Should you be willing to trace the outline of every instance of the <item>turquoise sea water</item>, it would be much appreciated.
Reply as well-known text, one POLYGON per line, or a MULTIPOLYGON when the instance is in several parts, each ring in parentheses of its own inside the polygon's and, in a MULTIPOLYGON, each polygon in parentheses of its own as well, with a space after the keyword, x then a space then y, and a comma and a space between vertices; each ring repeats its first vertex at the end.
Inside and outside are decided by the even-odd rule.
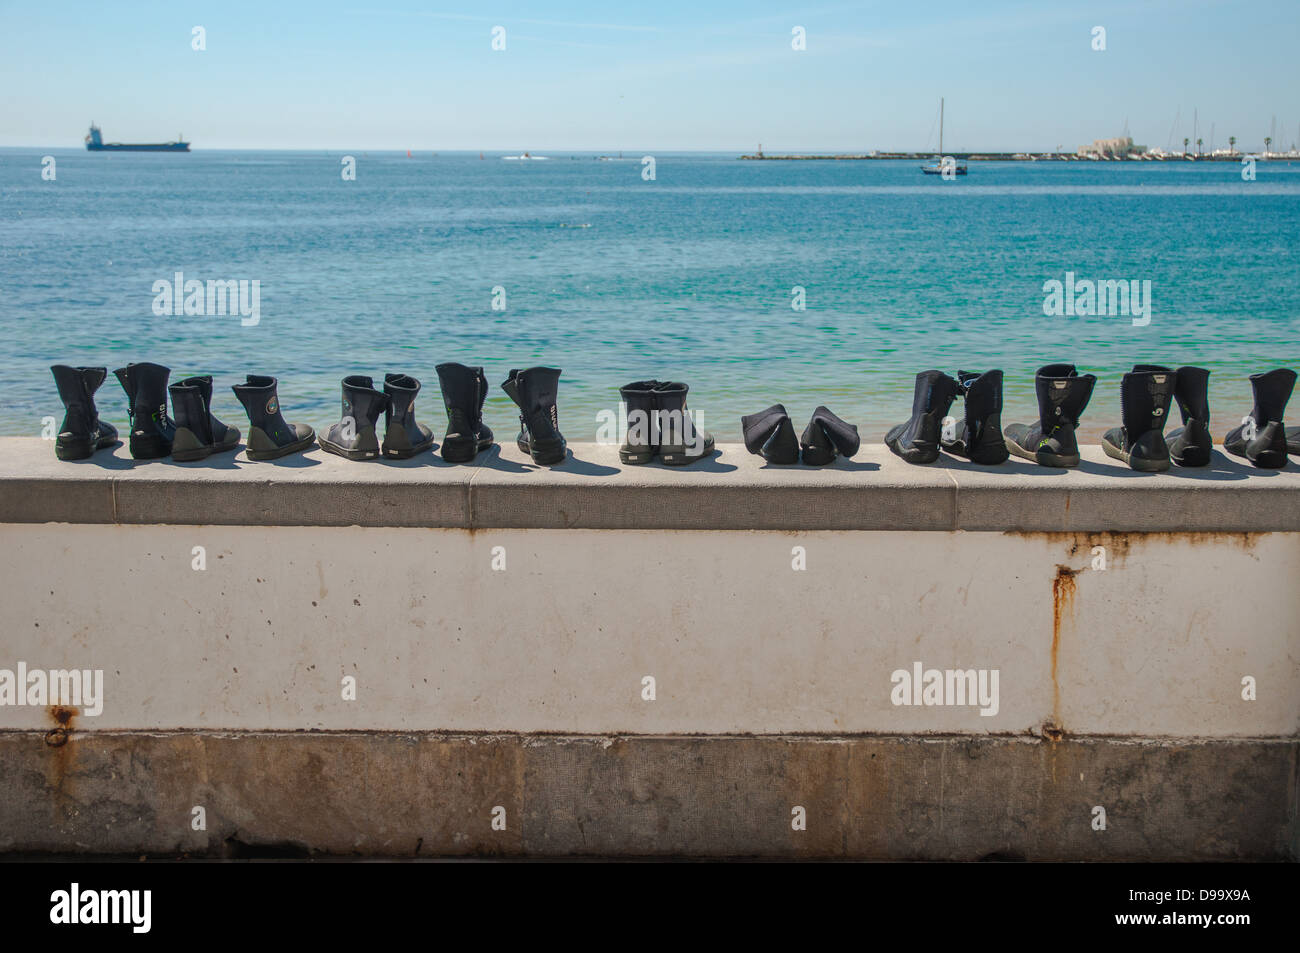
MULTIPOLYGON (((341 376, 403 371, 424 380, 423 415, 440 435, 443 421, 434 366, 443 360, 485 365, 495 386, 512 367, 561 366, 560 422, 570 440, 593 440, 598 410, 616 407, 618 385, 647 377, 687 381, 696 414, 721 439, 738 440, 740 415, 783 401, 800 427, 819 402, 860 426, 867 442, 909 415, 913 375, 922 369, 1005 369, 1007 421, 1034 419, 1032 371, 1044 362, 1071 361, 1102 378, 1084 422, 1090 440, 1118 422, 1118 377, 1135 362, 1208 365, 1216 440, 1250 409, 1248 374, 1280 365, 1300 368, 1300 163, 1260 163, 1253 183, 1232 163, 971 163, 970 176, 950 183, 921 174, 915 162, 747 162, 730 155, 656 155, 655 181, 643 181, 640 155, 614 162, 556 153, 546 162, 503 162, 497 155, 356 153, 357 180, 342 180, 341 153, 221 152, 163 155, 0 149, 0 435, 37 435, 43 415, 62 416, 48 365, 157 361, 182 374, 216 374, 219 416, 240 425, 244 417, 228 386, 249 371, 278 375, 285 417, 320 426, 337 419, 341 376), (1135 328, 1128 317, 1046 317, 1042 284, 1069 271, 1081 278, 1151 280, 1152 322, 1135 328), (237 316, 155 316, 153 282, 195 278, 259 280, 260 323, 246 328, 237 316), (41 179, 42 155, 56 159, 57 180, 41 179), (806 288, 806 311, 791 310, 793 286, 806 288), (493 287, 505 288, 506 310, 492 310, 493 287)), ((126 423, 124 395, 111 377, 99 393, 101 412, 121 427, 126 423)), ((494 386, 487 418, 503 436, 516 418, 508 399, 494 386)))

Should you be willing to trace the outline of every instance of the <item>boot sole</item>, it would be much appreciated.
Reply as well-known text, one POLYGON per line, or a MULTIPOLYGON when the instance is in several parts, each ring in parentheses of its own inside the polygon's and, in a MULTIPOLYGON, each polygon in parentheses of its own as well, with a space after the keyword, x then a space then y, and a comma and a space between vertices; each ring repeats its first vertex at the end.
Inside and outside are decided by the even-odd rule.
POLYGON ((132 435, 129 440, 129 450, 133 459, 159 459, 169 456, 172 451, 172 443, 157 437, 138 438, 132 435))
POLYGON ((556 449, 549 448, 545 450, 535 452, 529 443, 522 440, 517 440, 516 445, 521 451, 530 456, 535 464, 541 466, 552 466, 563 462, 567 455, 567 444, 562 444, 556 449))
POLYGON ((116 446, 121 443, 120 439, 112 438, 102 438, 93 445, 90 438, 59 442, 56 437, 55 453, 58 460, 65 461, 72 461, 89 458, 98 450, 116 446))
POLYGON ((649 463, 657 454, 657 450, 635 451, 628 451, 621 449, 618 451, 621 462, 626 465, 641 465, 649 463))
POLYGON ((308 449, 317 441, 316 433, 308 436, 281 447, 271 450, 258 450, 246 449, 247 458, 254 461, 264 461, 276 459, 308 449))
POLYGON ((385 458, 394 459, 408 459, 431 449, 434 445, 436 441, 431 437, 428 441, 410 448, 390 448, 386 446, 381 449, 381 453, 385 458))
POLYGON ((1174 464, 1180 467, 1190 468, 1203 467, 1209 464, 1212 452, 1208 449, 1189 447, 1187 452, 1180 456, 1171 453, 1171 459, 1174 464))
POLYGON ((1255 456, 1256 457, 1245 456, 1256 468, 1265 469, 1282 469, 1286 467, 1288 462, 1287 452, 1277 451, 1266 451, 1255 456))
POLYGON ((687 452, 684 447, 680 449, 673 447, 666 448, 660 447, 660 459, 663 464, 669 466, 685 466, 706 458, 712 455, 714 448, 710 447, 700 454, 692 454, 687 452))
POLYGON ((349 449, 329 442, 322 436, 318 436, 317 441, 322 449, 327 452, 344 457, 349 460, 360 461, 371 459, 377 459, 380 455, 380 449, 369 450, 365 449, 349 449))
POLYGON ((1109 456, 1125 463, 1133 470, 1139 472, 1164 472, 1170 469, 1170 461, 1166 459, 1152 459, 1136 458, 1103 439, 1102 446, 1105 453, 1109 456))
POLYGON ((937 444, 932 448, 916 449, 905 451, 899 450, 896 443, 891 442, 887 445, 893 453, 910 464, 921 465, 932 463, 938 460, 940 453, 937 444))
POLYGON ((217 446, 205 447, 183 450, 173 450, 172 459, 178 462, 191 462, 203 459, 215 454, 230 452, 238 448, 238 442, 227 446, 217 446))
POLYGON ((478 454, 488 449, 492 446, 493 441, 489 439, 478 441, 454 442, 444 440, 441 449, 441 455, 445 462, 452 463, 461 463, 470 462, 475 459, 478 454))
POLYGON ((944 452, 982 466, 996 466, 1006 462, 1010 455, 1010 451, 1004 448, 1001 454, 994 452, 990 459, 987 446, 983 452, 973 455, 959 448, 955 445, 941 445, 944 452))
POLYGON ((1081 459, 1081 455, 1060 455, 1037 451, 1030 451, 1021 447, 1008 437, 1004 443, 1011 454, 1038 464, 1045 467, 1060 468, 1070 468, 1079 466, 1081 459))

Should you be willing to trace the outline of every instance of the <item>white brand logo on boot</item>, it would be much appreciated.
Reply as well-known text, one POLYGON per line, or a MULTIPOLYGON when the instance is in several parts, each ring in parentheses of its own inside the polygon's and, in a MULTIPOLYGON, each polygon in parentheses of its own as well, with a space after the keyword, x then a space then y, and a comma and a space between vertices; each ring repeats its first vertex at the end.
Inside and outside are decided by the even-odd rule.
POLYGON ((1255 439, 1257 430, 1257 423, 1252 417, 1248 416, 1242 419, 1243 430, 1241 436, 1243 440, 1248 441, 1255 439))

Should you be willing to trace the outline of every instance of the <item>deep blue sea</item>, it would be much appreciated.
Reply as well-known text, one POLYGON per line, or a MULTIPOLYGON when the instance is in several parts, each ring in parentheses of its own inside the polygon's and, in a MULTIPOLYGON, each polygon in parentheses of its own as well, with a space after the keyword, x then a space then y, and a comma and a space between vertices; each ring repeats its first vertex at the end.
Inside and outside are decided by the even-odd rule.
MULTIPOLYGON (((1071 361, 1102 378, 1083 422, 1089 438, 1118 423, 1119 376, 1135 362, 1208 365, 1216 440, 1251 408, 1247 374, 1281 365, 1300 367, 1300 163, 1261 162, 1251 183, 1234 163, 974 163, 964 180, 922 176, 916 162, 752 162, 729 155, 655 155, 655 180, 645 181, 640 155, 604 162, 589 154, 550 153, 548 161, 503 161, 498 154, 356 153, 356 181, 342 179, 342 153, 90 154, 80 150, 0 149, 0 435, 38 435, 42 416, 62 416, 48 365, 159 361, 180 375, 215 374, 219 415, 242 428, 246 422, 229 386, 248 372, 276 374, 286 417, 320 427, 338 419, 340 377, 400 370, 424 380, 423 415, 440 435, 444 419, 433 366, 446 360, 485 365, 494 387, 486 414, 501 436, 512 433, 513 407, 497 385, 512 367, 561 366, 560 423, 571 440, 593 440, 598 410, 617 406, 619 384, 650 377, 687 381, 696 416, 722 439, 739 439, 739 416, 782 401, 800 429, 818 403, 861 426, 864 441, 879 442, 887 426, 908 417, 916 371, 1004 368, 1007 421, 1034 419, 1032 373, 1041 363, 1071 361), (1081 278, 1151 281, 1151 322, 1136 328, 1127 316, 1045 317, 1043 283, 1069 271, 1081 278), (180 271, 186 278, 260 281, 260 321, 244 327, 239 316, 155 315, 153 286, 180 271), (42 179, 43 155, 55 156, 56 180, 42 179), (806 310, 791 309, 795 286, 805 289, 806 310), (505 310, 492 310, 496 287, 505 289, 505 310)), ((125 397, 111 376, 97 396, 102 414, 125 426, 125 397)))

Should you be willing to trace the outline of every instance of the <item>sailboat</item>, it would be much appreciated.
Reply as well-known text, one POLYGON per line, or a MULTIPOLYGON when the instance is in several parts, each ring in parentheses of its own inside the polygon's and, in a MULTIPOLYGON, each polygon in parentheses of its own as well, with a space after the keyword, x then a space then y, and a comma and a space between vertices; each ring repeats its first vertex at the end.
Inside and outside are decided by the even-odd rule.
MULTIPOLYGON (((939 147, 939 153, 932 162, 921 167, 924 174, 931 175, 942 175, 944 171, 943 142, 944 108, 944 99, 941 97, 939 147)), ((949 159, 949 167, 953 175, 967 175, 967 160, 949 159)))

